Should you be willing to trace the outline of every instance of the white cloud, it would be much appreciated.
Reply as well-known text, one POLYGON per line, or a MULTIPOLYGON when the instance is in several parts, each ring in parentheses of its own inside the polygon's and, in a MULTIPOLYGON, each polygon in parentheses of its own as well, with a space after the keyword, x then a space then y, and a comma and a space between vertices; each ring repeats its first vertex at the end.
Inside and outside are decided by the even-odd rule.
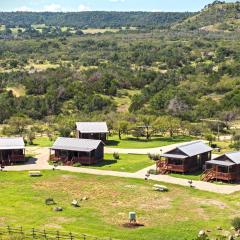
POLYGON ((15 9, 15 11, 26 12, 34 11, 32 9, 26 6, 22 6, 20 7, 15 9))
POLYGON ((108 0, 111 2, 117 3, 121 2, 125 2, 125 0, 108 0))
POLYGON ((57 4, 49 4, 51 5, 46 5, 43 10, 43 11, 52 12, 59 12, 64 11, 64 10, 61 5, 57 4))
POLYGON ((83 11, 91 11, 91 8, 89 6, 82 4, 78 6, 78 11, 82 12, 83 11))
POLYGON ((151 12, 164 12, 162 10, 158 9, 152 9, 151 12))

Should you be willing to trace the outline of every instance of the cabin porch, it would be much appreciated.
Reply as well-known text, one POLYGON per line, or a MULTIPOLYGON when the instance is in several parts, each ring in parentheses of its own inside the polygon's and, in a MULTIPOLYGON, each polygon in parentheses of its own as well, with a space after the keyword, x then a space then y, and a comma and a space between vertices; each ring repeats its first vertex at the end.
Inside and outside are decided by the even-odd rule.
POLYGON ((9 165, 13 165, 19 163, 23 163, 25 160, 25 149, 9 149, 5 150, 0 150, 0 165, 8 166, 9 165))
POLYGON ((240 170, 238 165, 226 162, 220 162, 219 160, 219 164, 215 164, 207 163, 206 167, 206 171, 203 174, 201 178, 202 180, 207 181, 213 181, 211 180, 233 182, 240 180, 240 170))
POLYGON ((95 164, 103 159, 104 158, 100 156, 96 157, 96 155, 95 150, 88 152, 73 151, 65 150, 56 150, 50 149, 50 160, 54 162, 60 162, 64 164, 65 165, 69 165, 71 166, 77 163, 79 163, 83 165, 91 165, 95 164), (53 150, 53 154, 52 152, 53 150))

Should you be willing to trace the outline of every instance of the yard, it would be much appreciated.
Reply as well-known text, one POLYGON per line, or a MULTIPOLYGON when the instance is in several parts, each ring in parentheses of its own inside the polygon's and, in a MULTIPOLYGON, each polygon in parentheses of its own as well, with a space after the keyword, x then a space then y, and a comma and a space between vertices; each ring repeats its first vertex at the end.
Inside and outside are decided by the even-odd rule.
MULTIPOLYGON (((147 141, 146 139, 142 138, 137 139, 130 136, 125 137, 123 136, 122 140, 119 140, 117 135, 115 135, 109 137, 106 147, 119 148, 131 148, 135 149, 160 147, 176 143, 179 143, 193 140, 193 138, 189 136, 177 136, 172 138, 168 137, 153 137, 151 140, 147 141)), ((38 137, 33 141, 34 145, 36 145, 40 147, 51 147, 54 141, 50 141, 48 137, 44 136, 42 137, 38 137)))
POLYGON ((194 139, 190 136, 184 136, 166 137, 152 137, 149 141, 144 138, 140 138, 138 139, 131 136, 123 136, 121 141, 118 137, 117 135, 114 135, 109 137, 107 144, 108 147, 119 148, 137 149, 144 148, 151 148, 160 147, 177 143, 191 141, 194 139))
POLYGON ((34 227, 40 229, 53 229, 61 231, 71 231, 77 233, 83 233, 100 237, 111 237, 116 239, 141 240, 157 239, 162 240, 169 239, 173 240, 190 239, 195 239, 200 229, 210 230, 211 237, 224 232, 226 230, 230 231, 230 220, 238 214, 240 192, 230 195, 221 195, 199 191, 194 189, 167 184, 163 184, 169 188, 169 192, 164 193, 154 192, 152 189, 154 182, 141 180, 89 175, 55 171, 43 171, 43 177, 37 178, 29 178, 27 172, 0 172, 1 177, 0 188, 1 195, 0 202, 0 226, 22 226, 28 228, 34 227), (136 211, 139 222, 146 226, 135 229, 126 229, 122 225, 128 221, 128 211, 136 211), (51 206, 45 206, 45 199, 50 197, 54 198, 58 206, 63 207, 63 212, 54 212, 51 206), (73 208, 70 204, 73 199, 80 199, 87 196, 89 200, 80 202, 80 208, 73 208), (220 226, 225 229, 223 232, 216 229, 220 226))
POLYGON ((108 170, 126 172, 136 172, 149 166, 154 165, 154 162, 149 159, 147 155, 127 154, 120 154, 120 159, 116 160, 114 159, 112 154, 105 154, 104 156, 104 160, 97 164, 93 166, 87 167, 102 170, 108 170))
POLYGON ((54 141, 48 139, 50 138, 46 137, 42 136, 44 137, 37 137, 33 142, 33 143, 35 146, 44 147, 51 147, 53 145, 54 141))

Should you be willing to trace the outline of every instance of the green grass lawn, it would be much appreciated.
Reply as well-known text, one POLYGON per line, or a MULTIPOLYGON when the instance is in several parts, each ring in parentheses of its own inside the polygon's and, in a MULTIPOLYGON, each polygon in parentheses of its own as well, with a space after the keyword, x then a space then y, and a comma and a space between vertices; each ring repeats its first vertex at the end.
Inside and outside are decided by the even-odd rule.
POLYGON ((168 175, 178 178, 180 178, 190 180, 200 181, 200 176, 201 178, 202 171, 199 171, 194 173, 188 174, 184 174, 172 173, 168 175))
POLYGON ((94 236, 103 237, 111 237, 117 239, 140 240, 147 240, 151 239, 164 240, 169 239, 174 240, 195 239, 200 229, 210 230, 211 239, 221 232, 216 230, 219 225, 230 232, 230 222, 232 218, 238 215, 240 193, 228 195, 223 195, 205 192, 194 189, 168 184, 164 184, 169 188, 169 192, 163 193, 153 191, 152 187, 155 182, 142 180, 101 176, 89 175, 57 171, 43 171, 43 176, 39 178, 29 178, 27 172, 0 172, 0 192, 1 196, 0 201, 0 226, 22 226, 26 228, 49 229, 63 231, 71 231, 77 233, 83 233, 94 236), (134 229, 126 229, 121 225, 128 222, 128 211, 136 211, 139 222, 146 226, 134 229), (63 207, 63 212, 54 212, 51 206, 45 206, 45 199, 50 197, 54 198, 58 206, 63 207), (80 202, 81 208, 73 208, 70 204, 73 199, 80 199, 87 196, 89 200, 80 202))
POLYGON ((51 147, 53 144, 55 142, 48 139, 50 138, 46 137, 37 137, 33 142, 33 143, 35 146, 44 147, 51 147))
POLYGON ((116 135, 109 137, 107 144, 108 147, 121 148, 130 148, 134 149, 143 148, 151 148, 160 147, 176 143, 179 143, 193 140, 194 139, 190 136, 177 136, 172 138, 170 137, 154 137, 151 139, 147 141, 145 138, 141 138, 137 139, 129 136, 130 137, 123 136, 122 140, 119 140, 118 136, 116 135))
POLYGON ((102 170, 108 170, 126 172, 136 172, 149 166, 154 165, 154 162, 149 159, 147 155, 124 154, 120 154, 120 159, 115 161, 112 154, 105 154, 104 159, 104 160, 96 165, 88 167, 88 168, 92 168, 102 170))

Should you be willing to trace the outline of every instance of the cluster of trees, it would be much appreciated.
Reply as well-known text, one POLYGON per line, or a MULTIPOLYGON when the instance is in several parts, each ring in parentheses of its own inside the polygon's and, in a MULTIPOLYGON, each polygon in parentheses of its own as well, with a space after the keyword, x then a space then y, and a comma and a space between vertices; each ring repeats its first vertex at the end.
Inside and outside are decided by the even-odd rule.
MULTIPOLYGON (((235 119, 239 117, 240 107, 240 57, 240 49, 237 38, 225 38, 224 34, 220 36, 211 35, 211 41, 209 41, 210 35, 185 35, 179 36, 168 30, 162 31, 155 30, 150 32, 121 32, 113 34, 76 37, 72 36, 41 39, 32 39, 5 41, 0 41, 0 123, 4 122, 18 114, 25 115, 34 120, 42 120, 49 116, 59 116, 80 115, 87 116, 91 111, 91 118, 103 114, 112 114, 118 112, 118 106, 123 90, 131 90, 137 93, 133 96, 123 96, 129 99, 129 112, 138 117, 142 115, 159 117, 170 116, 181 121, 196 122, 206 118, 235 119), (22 85, 26 93, 17 96, 11 89, 22 85), (55 69, 39 70, 34 68, 34 65, 49 65, 55 65, 55 69)), ((133 133, 136 137, 143 134, 143 128, 136 128, 133 133)), ((151 128, 146 135, 151 135, 151 128)), ((190 131, 197 132, 196 127, 190 131)))
POLYGON ((184 29, 191 30, 198 30, 204 28, 208 29, 208 26, 213 26, 212 29, 216 31, 216 30, 221 31, 225 30, 230 31, 238 31, 239 29, 238 19, 239 19, 240 2, 239 1, 235 2, 227 3, 223 1, 214 1, 213 3, 208 5, 199 13, 193 18, 191 18, 187 19, 178 25, 178 28, 182 30, 184 29))
POLYGON ((3 30, 1 31, 0 32, 0 38, 3 39, 14 39, 19 38, 17 39, 27 38, 31 38, 29 39, 36 38, 43 38, 50 37, 48 38, 60 37, 79 36, 83 35, 84 34, 82 30, 77 28, 67 28, 67 29, 63 31, 61 27, 50 27, 52 26, 47 27, 43 27, 40 29, 30 26, 24 28, 20 28, 17 26, 15 26, 11 28, 9 26, 5 26, 3 30))
POLYGON ((44 24, 48 26, 61 26, 85 28, 98 28, 113 27, 113 28, 129 26, 138 27, 163 27, 168 26, 183 19, 192 15, 192 13, 186 12, 161 12, 157 13, 153 12, 110 12, 99 11, 95 12, 81 12, 67 13, 59 12, 60 13, 40 12, 36 13, 36 12, 0 12, 0 21, 1 23, 10 27, 15 26, 24 27, 22 28, 28 27, 34 24, 44 24))

